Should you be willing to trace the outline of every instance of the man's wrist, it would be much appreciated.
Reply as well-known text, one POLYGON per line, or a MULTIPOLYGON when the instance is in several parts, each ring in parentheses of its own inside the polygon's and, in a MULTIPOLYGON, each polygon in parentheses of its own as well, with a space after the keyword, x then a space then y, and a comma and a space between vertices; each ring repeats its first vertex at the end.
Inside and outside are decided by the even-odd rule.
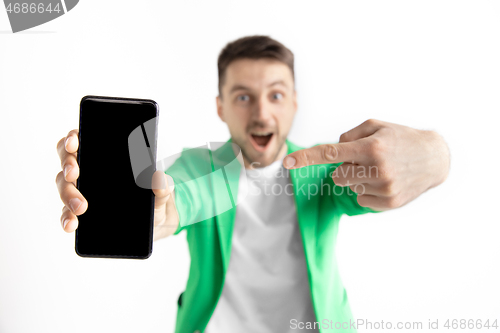
POLYGON ((438 133, 434 131, 426 131, 430 139, 431 148, 434 152, 433 157, 434 161, 432 161, 431 166, 433 176, 434 174, 433 180, 429 189, 435 187, 443 183, 447 178, 449 173, 450 165, 450 153, 449 148, 442 136, 438 133))

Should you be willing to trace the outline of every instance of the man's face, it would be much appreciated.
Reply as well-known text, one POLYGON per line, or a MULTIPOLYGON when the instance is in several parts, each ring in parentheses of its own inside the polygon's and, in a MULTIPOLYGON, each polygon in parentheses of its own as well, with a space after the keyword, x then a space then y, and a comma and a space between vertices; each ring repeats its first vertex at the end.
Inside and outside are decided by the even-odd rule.
POLYGON ((242 149, 243 156, 247 165, 253 163, 253 167, 265 167, 286 154, 285 140, 292 124, 297 108, 296 94, 291 70, 286 64, 272 59, 240 59, 230 63, 226 70, 224 84, 222 88, 221 96, 217 96, 217 109, 219 117, 227 124, 234 143, 242 149))

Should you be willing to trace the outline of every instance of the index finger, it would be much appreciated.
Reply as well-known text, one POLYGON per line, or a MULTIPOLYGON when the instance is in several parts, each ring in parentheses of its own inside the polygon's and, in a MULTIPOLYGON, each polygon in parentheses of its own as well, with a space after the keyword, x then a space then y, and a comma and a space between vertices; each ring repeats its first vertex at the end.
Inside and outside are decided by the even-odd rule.
POLYGON ((76 153, 78 150, 79 143, 78 136, 78 129, 74 129, 69 132, 68 135, 60 140, 57 145, 57 151, 61 159, 62 160, 66 153, 76 153))
POLYGON ((283 164, 285 168, 290 169, 300 168, 311 165, 322 164, 328 164, 346 162, 358 163, 362 158, 361 152, 363 143, 362 139, 351 142, 345 142, 333 144, 327 144, 319 145, 309 148, 296 151, 285 157, 283 164))

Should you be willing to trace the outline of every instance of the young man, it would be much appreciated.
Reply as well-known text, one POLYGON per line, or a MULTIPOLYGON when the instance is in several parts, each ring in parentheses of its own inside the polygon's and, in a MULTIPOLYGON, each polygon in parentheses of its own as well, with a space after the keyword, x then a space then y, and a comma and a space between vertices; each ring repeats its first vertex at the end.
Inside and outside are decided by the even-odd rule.
MULTIPOLYGON (((186 230, 191 258, 190 274, 185 291, 179 296, 176 332, 288 332, 304 329, 317 332, 332 329, 355 332, 346 292, 340 279, 335 256, 336 237, 341 216, 375 212, 401 207, 427 190, 440 184, 446 179, 449 167, 448 147, 438 134, 372 119, 341 135, 339 143, 319 145, 304 149, 286 140, 297 109, 292 52, 280 43, 266 36, 252 36, 239 39, 227 45, 219 55, 219 95, 216 99, 218 117, 228 125, 232 139, 216 149, 187 150, 165 173, 173 179, 176 188, 155 189, 155 240, 186 230), (233 143, 240 148, 245 172, 225 167, 239 155, 233 143), (202 169, 206 164, 213 170, 209 180, 193 181, 206 174, 202 169)), ((78 226, 77 216, 85 212, 88 203, 74 185, 79 173, 75 155, 78 148, 77 130, 73 130, 57 144, 63 170, 55 177, 64 206, 61 219, 65 232, 73 232, 78 226)), ((154 183, 166 180, 164 172, 158 171, 153 178, 154 183)))

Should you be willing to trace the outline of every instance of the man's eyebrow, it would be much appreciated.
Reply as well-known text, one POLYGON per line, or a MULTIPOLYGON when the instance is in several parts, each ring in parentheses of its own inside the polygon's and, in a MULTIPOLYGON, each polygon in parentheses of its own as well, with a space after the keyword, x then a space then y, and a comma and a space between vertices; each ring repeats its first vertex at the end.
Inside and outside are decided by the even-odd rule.
POLYGON ((268 87, 275 86, 273 85, 278 85, 280 84, 286 87, 287 87, 286 83, 282 80, 279 80, 275 81, 268 85, 268 87))
POLYGON ((230 91, 230 94, 234 92, 234 91, 241 90, 249 90, 251 89, 245 86, 240 84, 237 84, 233 86, 230 91))
MULTIPOLYGON (((241 84, 235 84, 230 90, 230 94, 236 91, 241 90, 251 90, 250 88, 241 84)), ((286 83, 282 80, 278 80, 269 84, 268 87, 271 87, 275 85, 280 85, 280 84, 286 87, 287 87, 286 83)))

